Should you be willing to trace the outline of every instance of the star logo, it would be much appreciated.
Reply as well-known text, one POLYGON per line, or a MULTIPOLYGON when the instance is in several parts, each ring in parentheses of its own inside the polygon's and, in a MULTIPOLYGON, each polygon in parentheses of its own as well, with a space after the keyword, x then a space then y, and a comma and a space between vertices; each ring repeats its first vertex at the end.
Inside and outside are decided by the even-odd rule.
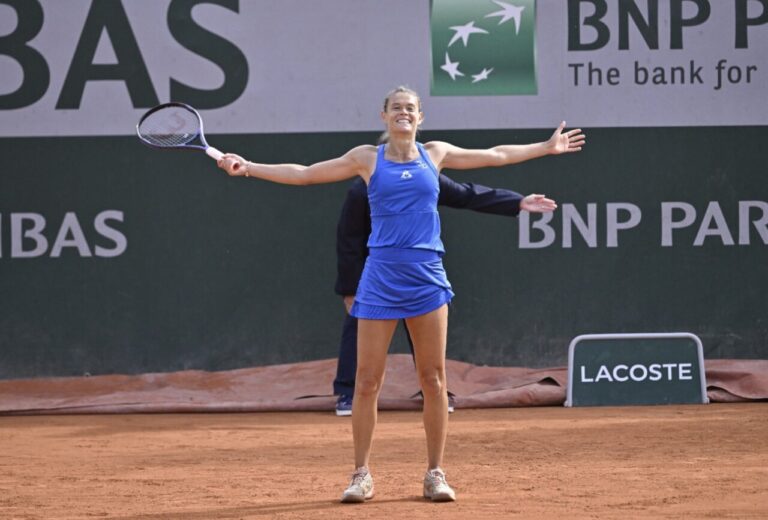
POLYGON ((472 76, 473 78, 472 84, 473 83, 475 83, 488 79, 488 75, 494 70, 492 69, 486 69, 484 68, 481 73, 472 76))
POLYGON ((455 80, 457 76, 464 76, 464 74, 458 70, 459 62, 451 62, 448 54, 446 51, 445 56, 445 62, 440 68, 449 74, 451 80, 455 80))
POLYGON ((486 95, 528 95, 537 94, 535 39, 536 17, 536 0, 431 0, 430 15, 432 62, 431 94, 436 96, 447 95, 469 96, 486 95))
POLYGON ((511 19, 515 20, 516 34, 519 33, 520 23, 522 11, 525 9, 525 6, 516 6, 496 0, 491 0, 503 9, 502 10, 491 13, 485 16, 486 18, 491 17, 501 17, 497 25, 502 25, 511 19))
POLYGON ((461 39, 465 48, 468 44, 469 36, 472 34, 488 34, 488 31, 480 28, 474 27, 474 20, 462 26, 454 26, 449 28, 455 31, 454 35, 448 44, 448 48, 459 39, 461 39))

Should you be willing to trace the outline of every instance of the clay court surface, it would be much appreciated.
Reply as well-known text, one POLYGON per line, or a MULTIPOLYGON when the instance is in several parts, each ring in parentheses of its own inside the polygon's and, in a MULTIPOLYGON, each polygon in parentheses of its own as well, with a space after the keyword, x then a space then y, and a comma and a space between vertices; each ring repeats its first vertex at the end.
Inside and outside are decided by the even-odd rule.
POLYGON ((376 484, 376 497, 362 506, 337 503, 351 470, 351 422, 327 412, 220 414, 143 414, 0 417, 0 519, 110 518, 115 519, 370 518, 582 518, 768 518, 768 403, 756 403, 573 409, 554 407, 459 410, 451 416, 445 470, 458 495, 458 503, 433 504, 421 498, 421 480, 425 466, 425 447, 420 412, 381 412, 371 465, 376 484))

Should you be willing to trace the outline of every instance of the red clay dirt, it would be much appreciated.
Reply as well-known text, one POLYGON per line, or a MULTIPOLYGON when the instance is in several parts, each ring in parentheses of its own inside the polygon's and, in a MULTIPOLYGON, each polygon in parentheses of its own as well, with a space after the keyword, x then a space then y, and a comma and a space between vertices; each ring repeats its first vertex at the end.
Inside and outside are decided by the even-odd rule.
POLYGON ((407 519, 564 518, 768 518, 768 403, 758 403, 568 409, 560 407, 486 409, 460 409, 451 416, 445 471, 459 498, 456 503, 433 504, 421 498, 421 481, 425 467, 425 444, 419 411, 380 412, 371 466, 376 485, 376 498, 360 506, 338 503, 352 468, 351 422, 327 412, 216 414, 77 415, 0 417, 0 519, 75 519, 192 520, 262 518, 365 519, 372 518, 407 519))

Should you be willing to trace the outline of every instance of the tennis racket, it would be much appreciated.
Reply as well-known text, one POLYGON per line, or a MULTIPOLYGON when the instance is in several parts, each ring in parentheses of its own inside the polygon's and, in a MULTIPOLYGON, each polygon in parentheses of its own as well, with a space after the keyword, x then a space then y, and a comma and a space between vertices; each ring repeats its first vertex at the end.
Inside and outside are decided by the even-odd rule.
POLYGON ((139 139, 145 144, 151 147, 161 149, 186 149, 203 150, 209 156, 218 161, 223 156, 222 152, 213 147, 209 146, 204 136, 202 118, 194 108, 186 104, 177 102, 171 102, 156 106, 144 114, 137 125, 136 129, 139 139))

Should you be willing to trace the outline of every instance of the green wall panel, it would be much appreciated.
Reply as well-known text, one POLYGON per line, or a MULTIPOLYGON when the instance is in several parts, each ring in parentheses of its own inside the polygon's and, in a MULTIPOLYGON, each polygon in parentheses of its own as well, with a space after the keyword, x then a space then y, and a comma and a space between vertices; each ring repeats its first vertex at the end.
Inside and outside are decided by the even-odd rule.
MULTIPOLYGON (((335 274, 335 226, 347 183, 296 188, 225 176, 205 154, 149 150, 130 137, 0 138, 0 328, 0 378, 230 368, 335 357, 344 308, 333 290, 335 274), (119 257, 83 257, 77 247, 65 244, 59 257, 50 257, 66 215, 73 211, 90 250, 115 248, 114 242, 94 229, 94 219, 107 209, 122 212, 123 220, 109 223, 128 243, 119 257), (45 218, 46 253, 32 258, 14 257, 12 220, 25 212, 45 218)), ((569 341, 578 334, 633 332, 691 332, 702 338, 705 358, 765 358, 768 353, 768 248, 752 224, 749 244, 739 244, 739 201, 768 201, 768 164, 762 147, 768 139, 768 127, 587 129, 588 145, 581 154, 547 158, 494 170, 449 173, 454 179, 550 195, 562 205, 549 224, 556 240, 545 248, 521 248, 517 220, 442 209, 446 267, 457 296, 451 308, 448 357, 483 364, 538 366, 565 365, 569 341), (590 247, 574 227, 572 247, 563 247, 563 207, 570 204, 586 221, 588 204, 596 205, 596 247, 590 247), (661 203, 689 203, 697 212, 695 223, 673 232, 673 247, 661 246, 661 203), (606 247, 606 207, 610 203, 631 203, 643 212, 640 224, 618 231, 618 247, 606 247), (710 202, 717 202, 735 245, 724 245, 721 235, 706 236, 700 246, 693 245, 710 202)), ((255 161, 308 163, 336 156, 356 145, 376 140, 373 133, 212 136, 209 140, 220 149, 238 151, 255 161)), ((422 140, 443 139, 469 148, 544 140, 549 131, 424 132, 422 140)), ((406 352, 401 333, 392 351, 406 352)), ((20 243, 29 251, 35 242, 28 238, 20 243)), ((759 221, 760 211, 752 210, 751 218, 759 221)))

